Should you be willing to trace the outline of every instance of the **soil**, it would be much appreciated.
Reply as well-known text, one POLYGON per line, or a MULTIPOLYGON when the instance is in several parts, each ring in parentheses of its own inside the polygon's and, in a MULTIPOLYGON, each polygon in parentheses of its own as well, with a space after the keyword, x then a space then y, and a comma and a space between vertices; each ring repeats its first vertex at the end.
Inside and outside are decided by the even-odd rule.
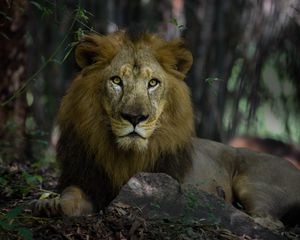
MULTIPOLYGON (((200 239, 223 239, 229 240, 234 239, 247 240, 253 239, 248 236, 238 236, 227 230, 216 225, 204 223, 200 221, 186 222, 179 220, 158 219, 146 220, 139 214, 139 210, 127 205, 117 205, 91 216, 73 218, 59 217, 39 217, 33 216, 30 207, 32 201, 41 198, 57 197, 57 193, 55 193, 55 188, 57 181, 57 175, 54 167, 42 168, 38 166, 34 167, 29 165, 14 163, 7 166, 0 166, 0 240, 13 239, 74 239, 79 240, 106 239, 110 240, 115 239, 119 240, 128 239, 200 239)), ((296 230, 281 233, 287 239, 299 239, 296 230)))

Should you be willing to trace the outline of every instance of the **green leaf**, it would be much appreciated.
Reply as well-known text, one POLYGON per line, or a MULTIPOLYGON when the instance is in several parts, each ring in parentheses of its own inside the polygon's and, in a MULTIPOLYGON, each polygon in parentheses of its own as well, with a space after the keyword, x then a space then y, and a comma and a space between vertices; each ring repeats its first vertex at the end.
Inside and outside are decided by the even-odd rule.
POLYGON ((26 94, 27 105, 30 107, 33 103, 34 99, 34 97, 32 93, 28 91, 26 94))
POLYGON ((22 207, 17 207, 15 208, 14 208, 8 212, 5 216, 5 218, 12 219, 18 216, 18 215, 22 213, 23 209, 22 207))
POLYGON ((41 15, 42 18, 47 17, 53 14, 53 10, 49 8, 45 7, 43 7, 41 11, 42 11, 42 17, 41 15))
POLYGON ((184 27, 184 25, 178 23, 177 19, 173 17, 168 21, 177 28, 179 29, 177 30, 182 30, 184 27))
POLYGON ((177 19, 173 17, 173 18, 170 19, 170 23, 176 26, 178 26, 178 24, 177 19))
POLYGON ((30 189, 31 188, 26 186, 24 187, 20 187, 19 192, 20 190, 20 192, 23 196, 23 197, 27 195, 29 193, 30 189))
POLYGON ((30 1, 31 4, 35 6, 41 11, 43 10, 43 7, 38 3, 34 1, 30 1))
POLYGON ((82 28, 78 28, 75 32, 75 37, 76 43, 75 41, 76 44, 81 40, 84 35, 84 30, 82 28))
POLYGON ((4 177, 0 177, 0 186, 3 187, 7 185, 8 183, 8 182, 4 177))
POLYGON ((22 174, 25 179, 25 180, 28 185, 30 185, 34 184, 38 182, 41 183, 43 179, 42 178, 40 175, 32 175, 26 172, 22 172, 24 173, 22 174))
POLYGON ((46 192, 42 194, 39 199, 41 200, 46 199, 48 199, 50 197, 51 193, 52 192, 46 192))
POLYGON ((154 202, 150 203, 151 206, 155 208, 160 209, 160 205, 158 203, 154 202))
POLYGON ((33 235, 31 230, 27 228, 21 227, 17 229, 19 235, 25 239, 26 240, 33 240, 33 235))
POLYGON ((205 82, 206 82, 210 85, 212 85, 214 82, 219 81, 224 81, 222 79, 215 77, 211 77, 206 79, 205 78, 205 82))
POLYGON ((16 227, 14 226, 16 225, 10 224, 8 222, 0 220, 0 230, 2 228, 4 230, 8 230, 6 231, 12 230, 16 227))
POLYGON ((78 8, 76 10, 76 19, 79 20, 77 21, 88 22, 89 18, 89 16, 93 16, 93 14, 88 11, 84 9, 79 5, 78 4, 78 8))

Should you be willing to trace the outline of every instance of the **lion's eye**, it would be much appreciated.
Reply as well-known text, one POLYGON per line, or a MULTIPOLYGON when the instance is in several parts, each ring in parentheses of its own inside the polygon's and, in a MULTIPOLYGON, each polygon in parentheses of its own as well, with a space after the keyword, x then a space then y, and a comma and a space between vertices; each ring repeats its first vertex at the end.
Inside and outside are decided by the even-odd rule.
POLYGON ((152 88, 156 86, 160 83, 160 81, 156 79, 151 79, 148 84, 148 88, 152 88))
POLYGON ((122 82, 121 78, 117 76, 114 76, 109 79, 113 82, 113 83, 117 85, 122 86, 122 82))

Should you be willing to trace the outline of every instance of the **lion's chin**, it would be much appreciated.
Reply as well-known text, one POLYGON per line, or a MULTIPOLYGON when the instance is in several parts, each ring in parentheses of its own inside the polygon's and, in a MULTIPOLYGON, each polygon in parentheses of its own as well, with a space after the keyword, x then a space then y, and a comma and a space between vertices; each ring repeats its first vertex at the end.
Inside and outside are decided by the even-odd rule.
POLYGON ((117 138, 117 143, 120 149, 127 151, 144 152, 148 147, 148 139, 143 138, 138 136, 133 136, 130 135, 126 136, 117 138))

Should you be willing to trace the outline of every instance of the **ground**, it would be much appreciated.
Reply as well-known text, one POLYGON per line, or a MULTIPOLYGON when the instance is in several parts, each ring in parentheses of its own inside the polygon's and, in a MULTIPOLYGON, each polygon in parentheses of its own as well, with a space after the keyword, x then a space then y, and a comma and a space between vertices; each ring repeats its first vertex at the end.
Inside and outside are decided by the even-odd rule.
MULTIPOLYGON (((5 166, 0 166, 0 239, 83 239, 87 240, 94 239, 172 239, 243 239, 247 240, 253 239, 248 236, 237 236, 228 230, 213 224, 208 224, 201 221, 187 222, 180 220, 145 220, 139 213, 139 209, 123 204, 116 205, 94 215, 85 217, 75 218, 58 217, 54 218, 40 217, 33 216, 29 207, 31 201, 40 198, 56 197, 55 188, 57 181, 57 175, 54 170, 54 167, 42 168, 38 166, 33 167, 25 164, 19 164, 16 163, 5 166)), ((293 232, 283 232, 282 234, 288 239, 297 239, 297 235, 293 232)))

